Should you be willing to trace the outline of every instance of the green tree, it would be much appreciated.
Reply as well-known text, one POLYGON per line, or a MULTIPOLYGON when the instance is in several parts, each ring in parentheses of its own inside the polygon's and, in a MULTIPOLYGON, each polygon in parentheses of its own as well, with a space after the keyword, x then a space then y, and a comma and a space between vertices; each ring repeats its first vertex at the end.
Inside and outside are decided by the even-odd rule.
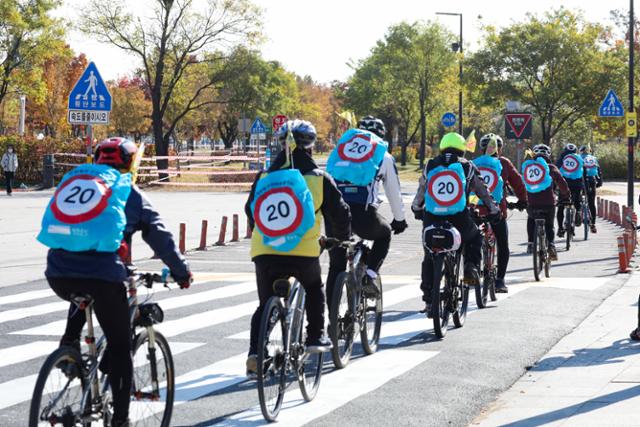
POLYGON ((594 114, 608 88, 616 86, 624 73, 625 65, 617 54, 601 42, 607 33, 607 29, 599 24, 586 22, 581 15, 561 8, 547 13, 541 17, 529 14, 524 22, 515 23, 499 31, 492 27, 486 27, 483 47, 469 58, 466 65, 467 83, 477 90, 476 100, 482 105, 504 105, 505 100, 517 100, 534 112, 541 131, 543 141, 548 144, 560 130, 594 114))
POLYGON ((445 77, 453 71, 452 65, 455 61, 455 56, 451 49, 452 35, 439 24, 432 22, 421 23, 417 22, 412 24, 403 23, 390 27, 384 39, 377 42, 369 57, 358 63, 345 95, 345 104, 360 114, 376 114, 387 122, 388 127, 398 126, 402 150, 401 163, 406 164, 406 149, 420 131, 421 155, 421 164, 424 159, 424 150, 428 129, 427 117, 433 114, 440 103, 444 94, 440 90, 445 77))
MULTIPOLYGON (((189 89, 180 111, 174 111, 169 119, 167 113, 170 108, 175 91, 189 74, 192 68, 203 62, 213 63, 223 61, 223 57, 214 53, 223 50, 231 44, 251 41, 257 37, 260 11, 247 0, 207 0, 202 8, 195 0, 155 0, 153 9, 137 16, 124 0, 91 0, 82 19, 82 28, 85 33, 96 36, 101 41, 112 44, 136 57, 141 62, 142 73, 147 85, 152 107, 151 120, 157 155, 163 156, 167 154, 169 141, 179 122, 188 114, 220 100, 204 96, 224 79, 220 73, 213 73, 206 78, 182 87, 189 89)), ((158 161, 158 169, 166 169, 167 161, 158 161)))
POLYGON ((129 78, 125 77, 112 84, 109 89, 112 96, 112 102, 113 106, 110 117, 109 131, 121 136, 129 135, 133 135, 135 139, 139 139, 141 135, 148 133, 150 126, 151 102, 147 97, 144 90, 144 81, 138 77, 129 78))

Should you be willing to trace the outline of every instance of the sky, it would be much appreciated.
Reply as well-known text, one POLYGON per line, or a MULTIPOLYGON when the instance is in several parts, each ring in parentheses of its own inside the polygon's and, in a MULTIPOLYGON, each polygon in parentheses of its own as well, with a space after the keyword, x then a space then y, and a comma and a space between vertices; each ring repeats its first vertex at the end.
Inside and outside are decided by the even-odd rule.
MULTIPOLYGON (((318 82, 326 83, 335 80, 345 80, 353 73, 350 64, 366 57, 377 40, 383 38, 389 26, 403 21, 436 20, 455 33, 459 33, 459 18, 451 16, 436 16, 436 12, 463 13, 463 37, 466 51, 477 49, 482 36, 481 25, 505 26, 524 19, 527 12, 539 14, 560 6, 570 9, 581 9, 589 21, 609 24, 610 10, 628 8, 629 2, 625 0, 596 1, 570 0, 501 1, 493 0, 449 0, 445 2, 428 0, 254 0, 255 4, 263 9, 263 29, 266 39, 259 48, 266 59, 279 61, 289 70, 301 75, 309 75, 318 82)), ((116 48, 98 43, 73 30, 68 38, 71 46, 78 52, 83 52, 97 65, 105 79, 112 79, 129 74, 140 65, 131 57, 116 48)), ((86 4, 86 0, 65 0, 63 6, 55 14, 74 21, 78 19, 79 12, 86 4)), ((151 0, 129 0, 129 4, 141 12, 150 4, 151 0)))

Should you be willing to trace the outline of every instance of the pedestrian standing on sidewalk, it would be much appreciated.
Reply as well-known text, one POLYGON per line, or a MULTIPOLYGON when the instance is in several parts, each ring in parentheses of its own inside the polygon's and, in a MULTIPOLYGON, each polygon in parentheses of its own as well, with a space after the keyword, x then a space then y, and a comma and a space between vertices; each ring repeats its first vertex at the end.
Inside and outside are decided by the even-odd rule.
POLYGON ((13 145, 8 145, 7 151, 4 153, 0 162, 0 165, 3 170, 5 178, 7 195, 12 196, 12 185, 14 176, 18 166, 18 158, 13 145))

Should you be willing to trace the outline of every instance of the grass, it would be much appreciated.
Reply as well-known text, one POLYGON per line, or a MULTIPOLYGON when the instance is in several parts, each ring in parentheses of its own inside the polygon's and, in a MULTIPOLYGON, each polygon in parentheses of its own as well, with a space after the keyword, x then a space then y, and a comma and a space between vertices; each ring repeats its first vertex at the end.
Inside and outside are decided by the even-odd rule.
POLYGON ((398 161, 397 165, 399 176, 402 183, 406 183, 413 182, 417 183, 422 173, 422 170, 419 166, 419 159, 413 159, 404 166, 402 166, 398 161))

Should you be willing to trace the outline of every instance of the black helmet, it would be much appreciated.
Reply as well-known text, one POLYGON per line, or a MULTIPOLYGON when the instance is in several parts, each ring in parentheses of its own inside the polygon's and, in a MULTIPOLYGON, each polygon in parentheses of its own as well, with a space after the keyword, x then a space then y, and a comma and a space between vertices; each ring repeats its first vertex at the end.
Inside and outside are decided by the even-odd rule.
POLYGON ((489 133, 485 135, 480 139, 480 149, 485 150, 490 142, 493 141, 495 142, 498 149, 502 149, 502 148, 504 144, 502 138, 498 135, 491 133, 489 133))
POLYGON ((312 147, 316 141, 317 137, 316 129, 310 122, 302 120, 296 119, 287 122, 278 129, 277 134, 278 141, 283 145, 285 143, 290 129, 296 144, 306 149, 312 147))
POLYGON ((375 134, 381 138, 385 138, 384 137, 386 133, 386 129, 384 123, 379 119, 370 115, 368 115, 360 120, 358 123, 358 128, 369 131, 375 134))

